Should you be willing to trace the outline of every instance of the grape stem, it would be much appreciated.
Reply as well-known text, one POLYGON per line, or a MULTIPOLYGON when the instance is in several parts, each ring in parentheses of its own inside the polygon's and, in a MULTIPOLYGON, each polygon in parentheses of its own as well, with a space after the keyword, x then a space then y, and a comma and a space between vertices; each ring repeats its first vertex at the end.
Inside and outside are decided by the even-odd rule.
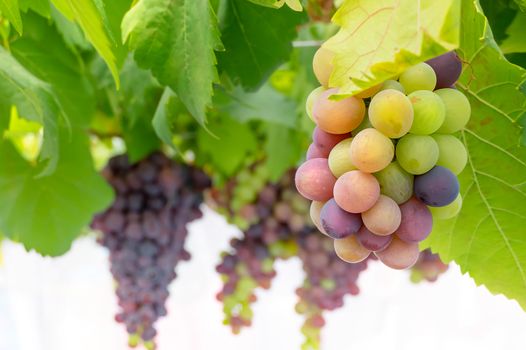
POLYGON ((302 41, 293 41, 292 43, 293 47, 298 48, 299 48, 318 47, 322 45, 323 42, 322 41, 310 40, 306 40, 302 41))

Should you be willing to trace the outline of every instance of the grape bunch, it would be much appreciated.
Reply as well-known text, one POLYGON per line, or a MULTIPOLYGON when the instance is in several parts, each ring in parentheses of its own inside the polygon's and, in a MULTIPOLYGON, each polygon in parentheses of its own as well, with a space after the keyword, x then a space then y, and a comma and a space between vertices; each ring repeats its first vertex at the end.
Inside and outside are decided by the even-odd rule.
POLYGON ((332 65, 333 54, 322 47, 316 53, 313 60, 314 73, 322 85, 313 91, 307 100, 307 113, 316 124, 313 134, 313 141, 307 152, 306 161, 297 171, 295 180, 297 189, 304 197, 312 201, 311 216, 319 230, 334 239, 334 249, 341 258, 350 263, 363 262, 372 252, 386 265, 395 269, 406 269, 415 264, 419 256, 418 242, 424 240, 431 232, 434 219, 448 219, 458 215, 462 204, 457 176, 467 164, 468 155, 463 143, 453 135, 463 129, 469 121, 471 110, 468 98, 452 86, 461 74, 462 64, 454 51, 408 68, 396 79, 390 80, 350 97, 332 100, 331 96, 338 93, 338 88, 327 88, 332 65))
MULTIPOLYGON (((238 333, 243 327, 250 326, 253 315, 251 305, 257 300, 255 292, 258 288, 267 289, 271 287, 272 280, 276 275, 274 264, 276 260, 298 256, 301 260, 306 275, 304 283, 296 290, 299 300, 295 310, 306 318, 302 330, 305 337, 304 349, 318 349, 321 329, 325 323, 323 316, 324 310, 333 310, 343 306, 343 299, 345 295, 358 293, 357 280, 359 273, 366 268, 366 262, 349 266, 338 258, 334 251, 331 240, 319 234, 316 228, 309 221, 309 203, 296 192, 294 186, 294 176, 292 172, 285 175, 278 184, 267 183, 261 190, 253 203, 248 203, 238 211, 224 210, 235 216, 241 216, 244 222, 252 222, 248 228, 243 229, 243 237, 232 239, 230 251, 222 255, 222 259, 216 269, 222 276, 224 284, 217 297, 223 304, 225 323, 229 325, 234 333, 238 333)), ((230 189, 233 185, 228 183, 224 190, 228 193, 219 196, 216 192, 215 198, 222 200, 221 204, 228 207, 233 201, 228 199, 233 193, 230 189)))
POLYGON ((130 345, 135 346, 141 343, 148 349, 155 348, 156 331, 154 325, 158 318, 167 315, 165 304, 169 294, 168 289, 170 282, 176 278, 175 268, 179 261, 189 260, 190 256, 184 247, 187 234, 186 224, 202 216, 200 205, 203 200, 203 191, 211 185, 206 175, 194 168, 174 162, 160 153, 154 153, 136 164, 130 164, 126 155, 117 156, 111 159, 102 173, 116 192, 116 197, 111 207, 94 218, 91 227, 102 232, 98 242, 109 250, 111 272, 117 284, 116 293, 120 310, 115 318, 117 322, 124 324, 130 336, 130 345))
POLYGON ((410 277, 413 282, 417 283, 425 280, 429 282, 435 282, 441 274, 445 273, 448 270, 449 266, 441 261, 440 257, 436 254, 432 253, 430 249, 426 249, 421 252, 419 257, 416 263, 411 269, 411 275, 410 277))

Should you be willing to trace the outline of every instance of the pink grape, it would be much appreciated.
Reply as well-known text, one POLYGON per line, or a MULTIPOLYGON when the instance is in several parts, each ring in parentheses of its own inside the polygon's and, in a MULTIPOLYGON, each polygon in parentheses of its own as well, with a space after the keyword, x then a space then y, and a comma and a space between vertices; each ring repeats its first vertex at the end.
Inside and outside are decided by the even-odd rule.
POLYGON ((316 127, 313 132, 312 137, 313 142, 322 153, 327 155, 322 158, 327 158, 330 152, 334 147, 336 145, 341 141, 350 137, 351 137, 351 133, 337 134, 332 134, 324 131, 318 127, 316 127))
POLYGON ((401 222, 401 212, 397 203, 393 199, 381 194, 378 200, 372 208, 362 213, 362 220, 367 229, 377 235, 384 236, 389 235, 396 231, 401 222))
POLYGON ((395 233, 399 238, 407 242, 413 243, 414 242, 419 242, 423 240, 431 233, 433 222, 432 214, 426 205, 413 196, 411 199, 400 206, 401 214, 402 216, 400 225, 395 233))
POLYGON ((377 201, 380 195, 380 187, 378 182, 373 175, 357 170, 352 170, 339 177, 334 186, 334 198, 337 204, 343 209, 351 213, 361 213, 371 208, 377 201))
POLYGON ((417 243, 408 243, 400 239, 396 236, 394 236, 391 242, 384 250, 373 253, 379 258, 382 263, 391 268, 400 270, 409 268, 414 265, 417 261, 420 253, 417 243))
POLYGON ((307 151, 306 158, 308 160, 316 158, 328 158, 328 156, 325 151, 316 145, 317 144, 311 143, 307 151))
POLYGON ((316 158, 308 160, 299 167, 296 172, 295 179, 296 188, 301 195, 308 199, 318 201, 326 201, 331 198, 336 179, 329 168, 327 159, 323 158, 316 158))

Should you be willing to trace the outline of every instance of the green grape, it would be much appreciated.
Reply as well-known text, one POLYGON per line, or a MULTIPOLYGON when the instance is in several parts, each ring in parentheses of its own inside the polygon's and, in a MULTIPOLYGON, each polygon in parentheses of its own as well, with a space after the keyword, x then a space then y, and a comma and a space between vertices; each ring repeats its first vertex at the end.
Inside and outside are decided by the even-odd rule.
POLYGON ((427 64, 423 62, 409 68, 404 72, 400 76, 399 80, 401 84, 404 88, 406 93, 409 94, 415 91, 420 90, 426 90, 433 91, 436 85, 437 79, 436 75, 432 67, 427 64))
POLYGON ((326 90, 323 86, 319 86, 319 87, 313 90, 308 96, 306 102, 306 110, 307 114, 312 121, 315 122, 312 113, 314 103, 320 95, 322 92, 326 90))
POLYGON ((391 89, 381 91, 373 97, 369 106, 369 118, 371 123, 378 131, 391 138, 397 138, 401 137, 407 133, 411 127, 413 120, 413 108, 411 103, 407 96, 396 90, 391 89))
POLYGON ((434 218, 441 219, 449 219, 457 216, 460 211, 462 207, 462 198, 459 193, 455 200, 449 204, 445 206, 439 207, 428 207, 430 210, 434 218))
POLYGON ((380 185, 381 193, 393 199, 397 204, 401 204, 410 199, 413 193, 413 188, 414 176, 407 172, 395 161, 390 164, 384 169, 374 174, 380 185))
POLYGON ((412 93, 408 96, 413 106, 414 114, 414 118, 413 123, 409 132, 414 134, 423 135, 428 135, 434 133, 443 124, 445 117, 445 106, 440 97, 432 91, 424 90, 419 90, 412 93))
POLYGON ((460 174, 467 164, 468 156, 466 149, 462 142, 459 139, 452 135, 440 134, 434 134, 432 136, 436 142, 439 148, 439 156, 437 164, 447 168, 453 172, 456 175, 460 174))
POLYGON ((453 133, 463 129, 469 120, 471 112, 471 106, 466 96, 461 92, 455 89, 449 88, 445 88, 434 91, 443 100, 446 110, 445 119, 443 124, 438 130, 439 133, 453 133))
POLYGON ((431 136, 413 135, 410 134, 405 136, 400 139, 396 147, 396 156, 397 160, 404 170, 412 174, 417 175, 425 173, 435 166, 439 156, 439 149, 437 143, 431 136))
POLYGON ((328 160, 329 167, 332 173, 335 177, 339 177, 345 173, 352 170, 358 169, 352 164, 350 156, 350 147, 352 142, 352 138, 348 138, 339 142, 331 151, 329 155, 328 160))
POLYGON ((383 85, 381 90, 386 90, 391 89, 400 91, 401 93, 405 94, 405 90, 404 88, 398 81, 394 80, 386 80, 383 85))

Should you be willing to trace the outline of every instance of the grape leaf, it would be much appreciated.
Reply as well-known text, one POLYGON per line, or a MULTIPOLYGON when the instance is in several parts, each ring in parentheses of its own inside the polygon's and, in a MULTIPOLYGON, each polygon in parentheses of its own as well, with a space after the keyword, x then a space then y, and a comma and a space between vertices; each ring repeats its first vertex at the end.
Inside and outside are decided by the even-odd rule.
POLYGON ((48 0, 19 0, 19 7, 21 11, 26 12, 30 9, 41 15, 41 16, 46 18, 50 18, 51 12, 51 8, 50 4, 48 0))
POLYGON ((162 96, 153 118, 152 123, 157 136, 165 143, 175 148, 176 147, 173 141, 173 134, 176 120, 183 114, 189 115, 187 110, 184 105, 175 93, 168 88, 166 88, 162 96))
POLYGON ((296 26, 306 19, 306 15, 296 13, 288 9, 276 11, 269 8, 263 8, 250 3, 245 0, 231 0, 223 2, 220 11, 220 27, 225 51, 217 54, 220 66, 227 72, 234 82, 240 82, 246 90, 252 90, 258 88, 278 66, 288 59, 292 50, 292 41, 296 36, 296 26))
POLYGON ((357 0, 344 2, 333 18, 333 22, 341 27, 336 35, 327 41, 323 46, 336 53, 333 62, 334 68, 330 77, 330 86, 339 87, 341 96, 353 94, 380 83, 402 72, 410 66, 456 48, 458 44, 461 0, 424 0, 420 1, 408 0, 357 0))
POLYGON ((521 11, 526 12, 526 0, 514 0, 515 2, 519 7, 521 11))
POLYGON ((23 30, 23 26, 21 18, 19 9, 18 0, 0 0, 0 12, 15 28, 18 33, 22 35, 23 30))
POLYGON ((526 52, 526 39, 524 31, 526 27, 526 13, 519 12, 514 19, 506 31, 507 37, 500 45, 501 50, 506 54, 511 53, 526 52))
POLYGON ((221 48, 215 15, 207 0, 186 0, 176 1, 154 0, 140 0, 125 16, 122 23, 123 33, 123 41, 127 41, 130 48, 135 51, 134 57, 140 66, 151 70, 160 83, 168 86, 176 93, 199 123, 204 125, 206 118, 206 109, 211 103, 213 90, 211 85, 217 80, 216 61, 214 50, 221 48))
POLYGON ((522 131, 518 121, 526 112, 526 99, 519 89, 524 87, 526 76, 525 70, 506 61, 494 40, 487 22, 477 2, 463 0, 462 7, 463 13, 459 54, 465 63, 465 68, 457 87, 469 98, 472 108, 472 117, 467 127, 460 135, 469 153, 468 165, 459 177, 463 199, 463 208, 458 217, 444 221, 436 220, 433 232, 422 246, 429 246, 447 262, 453 260, 479 284, 483 284, 493 293, 501 293, 516 300, 526 310, 526 239, 525 235, 526 219, 526 148, 520 147, 517 140, 522 131))
POLYGON ((263 165, 267 168, 271 181, 278 181, 286 171, 294 167, 300 160, 303 155, 303 151, 307 145, 303 145, 301 141, 300 134, 295 130, 285 128, 277 124, 266 124, 266 131, 265 150, 267 156, 263 165))
POLYGON ((2 97, 0 100, 0 110, 2 119, 7 117, 10 106, 15 104, 19 113, 23 118, 40 123, 44 126, 44 134, 42 148, 38 159, 43 162, 47 164, 39 169, 43 172, 39 175, 49 175, 54 169, 58 160, 58 134, 57 129, 60 116, 65 116, 57 101, 57 98, 51 86, 34 76, 27 70, 12 56, 0 45, 0 94, 2 97))
POLYGON ((213 135, 209 132, 202 128, 199 128, 197 136, 197 144, 200 152, 198 156, 208 156, 208 158, 200 159, 202 163, 213 167, 226 176, 231 176, 245 160, 246 155, 255 151, 258 146, 257 140, 249 125, 245 123, 241 123, 226 115, 222 115, 220 120, 214 119, 210 120, 209 128, 213 135))
POLYGON ((100 55, 105 61, 111 72, 118 88, 120 83, 117 65, 117 60, 115 52, 117 46, 107 31, 109 24, 104 21, 103 16, 95 4, 94 0, 51 0, 55 6, 66 18, 79 24, 87 38, 93 45, 100 55))
POLYGON ((112 191, 101 176, 94 171, 89 150, 89 139, 82 133, 70 133, 62 129, 61 137, 60 158, 55 171, 52 175, 44 177, 36 177, 42 170, 42 165, 34 167, 21 158, 9 141, 0 141, 0 151, 2 158, 0 165, 0 197, 5 205, 0 206, 0 229, 7 237, 20 242, 28 249, 34 249, 44 255, 56 256, 66 252, 75 238, 81 233, 81 229, 91 222, 93 214, 106 208, 112 202, 112 191))
POLYGON ((75 55, 70 51, 60 35, 52 25, 45 19, 34 14, 29 14, 24 17, 26 34, 11 45, 11 51, 14 57, 29 71, 37 77, 51 85, 69 120, 77 126, 87 126, 95 111, 95 100, 92 86, 86 75, 84 67, 75 55))
POLYGON ((287 6, 295 11, 302 11, 302 7, 301 2, 300 0, 248 0, 251 2, 258 5, 272 8, 276 9, 280 8, 284 5, 287 4, 287 6))
POLYGON ((244 92, 241 88, 237 87, 231 92, 219 91, 215 100, 215 104, 221 112, 227 113, 236 119, 243 122, 251 120, 263 120, 267 122, 274 123, 291 128, 295 128, 297 121, 297 116, 295 103, 283 95, 279 93, 267 84, 256 92, 250 93, 244 92))

